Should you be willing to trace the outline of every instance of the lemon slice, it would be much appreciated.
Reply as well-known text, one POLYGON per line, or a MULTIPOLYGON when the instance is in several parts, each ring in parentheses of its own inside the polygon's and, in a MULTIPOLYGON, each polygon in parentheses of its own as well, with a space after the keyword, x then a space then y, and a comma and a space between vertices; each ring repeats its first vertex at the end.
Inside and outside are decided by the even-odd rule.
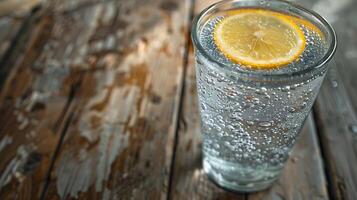
POLYGON ((234 62, 255 69, 271 69, 291 63, 301 55, 305 47, 305 38, 303 32, 296 23, 283 14, 276 12, 266 10, 254 9, 239 9, 241 10, 229 11, 227 16, 217 23, 214 29, 214 40, 219 50, 227 57, 234 62))

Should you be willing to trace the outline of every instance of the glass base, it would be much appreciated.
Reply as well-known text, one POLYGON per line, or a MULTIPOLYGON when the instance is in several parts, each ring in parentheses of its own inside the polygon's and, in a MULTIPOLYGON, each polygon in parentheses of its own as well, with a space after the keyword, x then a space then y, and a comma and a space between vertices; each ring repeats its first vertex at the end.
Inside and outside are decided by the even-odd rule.
POLYGON ((272 185, 274 181, 278 179, 281 171, 282 167, 262 170, 256 170, 244 168, 239 166, 238 164, 225 161, 216 158, 210 157, 205 156, 203 160, 203 168, 205 172, 211 180, 221 187, 231 191, 240 192, 253 192, 260 191, 266 189, 272 185))

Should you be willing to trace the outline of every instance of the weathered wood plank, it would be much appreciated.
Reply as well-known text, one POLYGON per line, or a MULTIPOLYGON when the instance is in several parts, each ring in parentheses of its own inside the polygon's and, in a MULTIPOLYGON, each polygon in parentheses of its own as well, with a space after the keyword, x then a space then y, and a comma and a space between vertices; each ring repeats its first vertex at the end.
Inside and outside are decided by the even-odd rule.
POLYGON ((21 52, 25 50, 25 44, 27 44, 28 34, 32 30, 28 28, 33 24, 34 12, 31 10, 40 3, 36 0, 17 0, 13 1, 5 0, 0 2, 0 90, 10 72, 14 67, 15 63, 10 63, 17 60, 11 56, 17 56, 21 54, 21 52))
POLYGON ((17 34, 19 30, 24 19, 23 17, 9 16, 4 16, 0 18, 0 58, 3 59, 4 54, 10 46, 11 43, 14 38, 17 34))
POLYGON ((8 15, 22 15, 28 13, 32 8, 40 3, 39 0, 3 0, 1 1, 0 2, 0 17, 8 15))
POLYGON ((357 0, 346 0, 342 1, 319 1, 312 7, 329 20, 334 27, 338 38, 338 48, 333 63, 319 94, 315 108, 319 133, 326 164, 328 171, 330 183, 330 191, 333 199, 357 199, 357 152, 356 148, 357 118, 357 80, 355 76, 357 72, 356 64, 357 60, 357 40, 356 36, 357 30, 357 22, 356 24, 357 15, 356 11, 357 7, 357 0))
POLYGON ((357 199, 357 171, 356 167, 357 161, 356 136, 357 130, 357 117, 352 105, 353 105, 345 87, 343 79, 337 69, 344 66, 341 61, 337 58, 337 62, 329 72, 325 82, 322 87, 316 103, 315 109, 317 114, 319 131, 324 154, 326 158, 327 167, 330 177, 331 193, 334 199, 357 199))
POLYGON ((357 86, 357 80, 355 75, 357 74, 357 69, 356 65, 357 61, 357 39, 356 35, 357 31, 357 21, 356 23, 357 15, 356 11, 357 7, 357 0, 351 0, 346 3, 334 16, 333 25, 335 29, 336 33, 338 37, 338 47, 337 52, 335 56, 337 61, 337 70, 341 76, 341 81, 342 81, 350 99, 351 99, 352 107, 355 113, 357 112, 357 94, 356 90, 357 86))
MULTIPOLYGON (((193 55, 192 50, 190 53, 185 84, 183 107, 180 116, 180 122, 177 147, 176 151, 171 191, 172 199, 253 199, 328 199, 328 195, 320 150, 316 136, 313 118, 309 117, 303 129, 298 142, 295 146, 281 177, 270 189, 257 193, 247 195, 231 193, 220 188, 208 180, 202 171, 201 164, 201 140, 197 99, 193 55)), ((196 14, 201 10, 214 2, 212 1, 203 1, 198 0, 195 5, 196 9, 196 14)))
MULTIPOLYGON (((74 115, 70 123, 52 170, 45 199, 70 199, 74 198, 85 199, 153 199, 166 198, 172 157, 180 90, 183 71, 183 56, 187 38, 188 8, 190 1, 134 0, 132 1, 116 1, 92 2, 83 6, 76 4, 74 8, 65 4, 56 15, 55 29, 66 37, 59 38, 68 42, 66 50, 68 57, 59 57, 55 61, 62 63, 70 62, 71 69, 85 72, 79 89, 68 112, 74 115), (77 34, 67 33, 72 29, 56 23, 62 22, 74 27, 83 25, 83 30, 75 30, 77 34)), ((48 54, 61 54, 57 50, 53 49, 48 54)))
MULTIPOLYGON (((72 72, 69 68, 59 64, 58 65, 51 63, 51 58, 55 59, 54 56, 45 57, 45 52, 49 49, 48 45, 53 44, 55 34, 53 30, 53 25, 54 19, 52 15, 41 12, 34 15, 28 25, 28 30, 25 37, 20 40, 25 44, 17 43, 25 47, 24 51, 15 51, 16 55, 11 55, 6 65, 1 67, 10 69, 3 87, 0 93, 0 158, 0 199, 39 199, 44 184, 48 173, 52 155, 60 138, 64 111, 70 105, 69 97, 78 79, 78 72, 72 72)), ((59 48, 59 51, 64 50, 59 48)))

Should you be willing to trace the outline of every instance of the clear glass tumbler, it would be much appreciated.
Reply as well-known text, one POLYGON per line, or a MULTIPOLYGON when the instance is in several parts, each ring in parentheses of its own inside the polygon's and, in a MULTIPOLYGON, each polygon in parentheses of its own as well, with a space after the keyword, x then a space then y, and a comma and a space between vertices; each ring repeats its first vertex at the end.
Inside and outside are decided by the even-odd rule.
POLYGON ((202 11, 194 20, 192 30, 192 38, 195 49, 197 87, 199 99, 201 122, 201 131, 203 135, 203 167, 206 174, 219 185, 230 190, 245 192, 257 191, 267 188, 277 179, 302 127, 304 122, 310 111, 328 68, 328 62, 334 54, 336 47, 336 35, 328 22, 316 13, 293 3, 277 0, 233 0, 219 2, 202 11), (300 27, 304 28, 314 27, 315 33, 303 30, 307 38, 305 51, 296 62, 285 68, 274 70, 253 70, 245 68, 231 62, 222 55, 215 45, 212 36, 214 21, 220 20, 220 13, 230 10, 244 7, 251 8, 263 8, 285 13, 308 22, 300 27))

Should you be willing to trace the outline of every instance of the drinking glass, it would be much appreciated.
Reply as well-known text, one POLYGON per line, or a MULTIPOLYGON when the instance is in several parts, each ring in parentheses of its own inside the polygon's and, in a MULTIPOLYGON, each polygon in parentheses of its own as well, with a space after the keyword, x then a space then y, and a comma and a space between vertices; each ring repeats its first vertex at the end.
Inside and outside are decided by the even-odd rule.
MULTIPOLYGON (((203 135, 203 169, 210 179, 225 188, 236 191, 247 192, 262 190, 268 187, 278 178, 301 129, 304 122, 310 111, 325 75, 329 65, 328 61, 332 58, 336 48, 336 36, 334 31, 327 21, 316 13, 294 3, 277 0, 230 0, 216 3, 201 12, 194 20, 191 33, 195 51, 196 73, 201 121, 201 131, 203 135), (251 70, 240 67, 235 68, 219 54, 210 35, 205 33, 204 28, 217 13, 244 7, 251 8, 264 8, 288 14, 308 21, 318 28, 324 48, 319 51, 322 55, 303 54, 296 67, 288 70, 251 70)), ((319 47, 316 41, 307 39, 305 48, 310 48, 310 52, 319 47)))

